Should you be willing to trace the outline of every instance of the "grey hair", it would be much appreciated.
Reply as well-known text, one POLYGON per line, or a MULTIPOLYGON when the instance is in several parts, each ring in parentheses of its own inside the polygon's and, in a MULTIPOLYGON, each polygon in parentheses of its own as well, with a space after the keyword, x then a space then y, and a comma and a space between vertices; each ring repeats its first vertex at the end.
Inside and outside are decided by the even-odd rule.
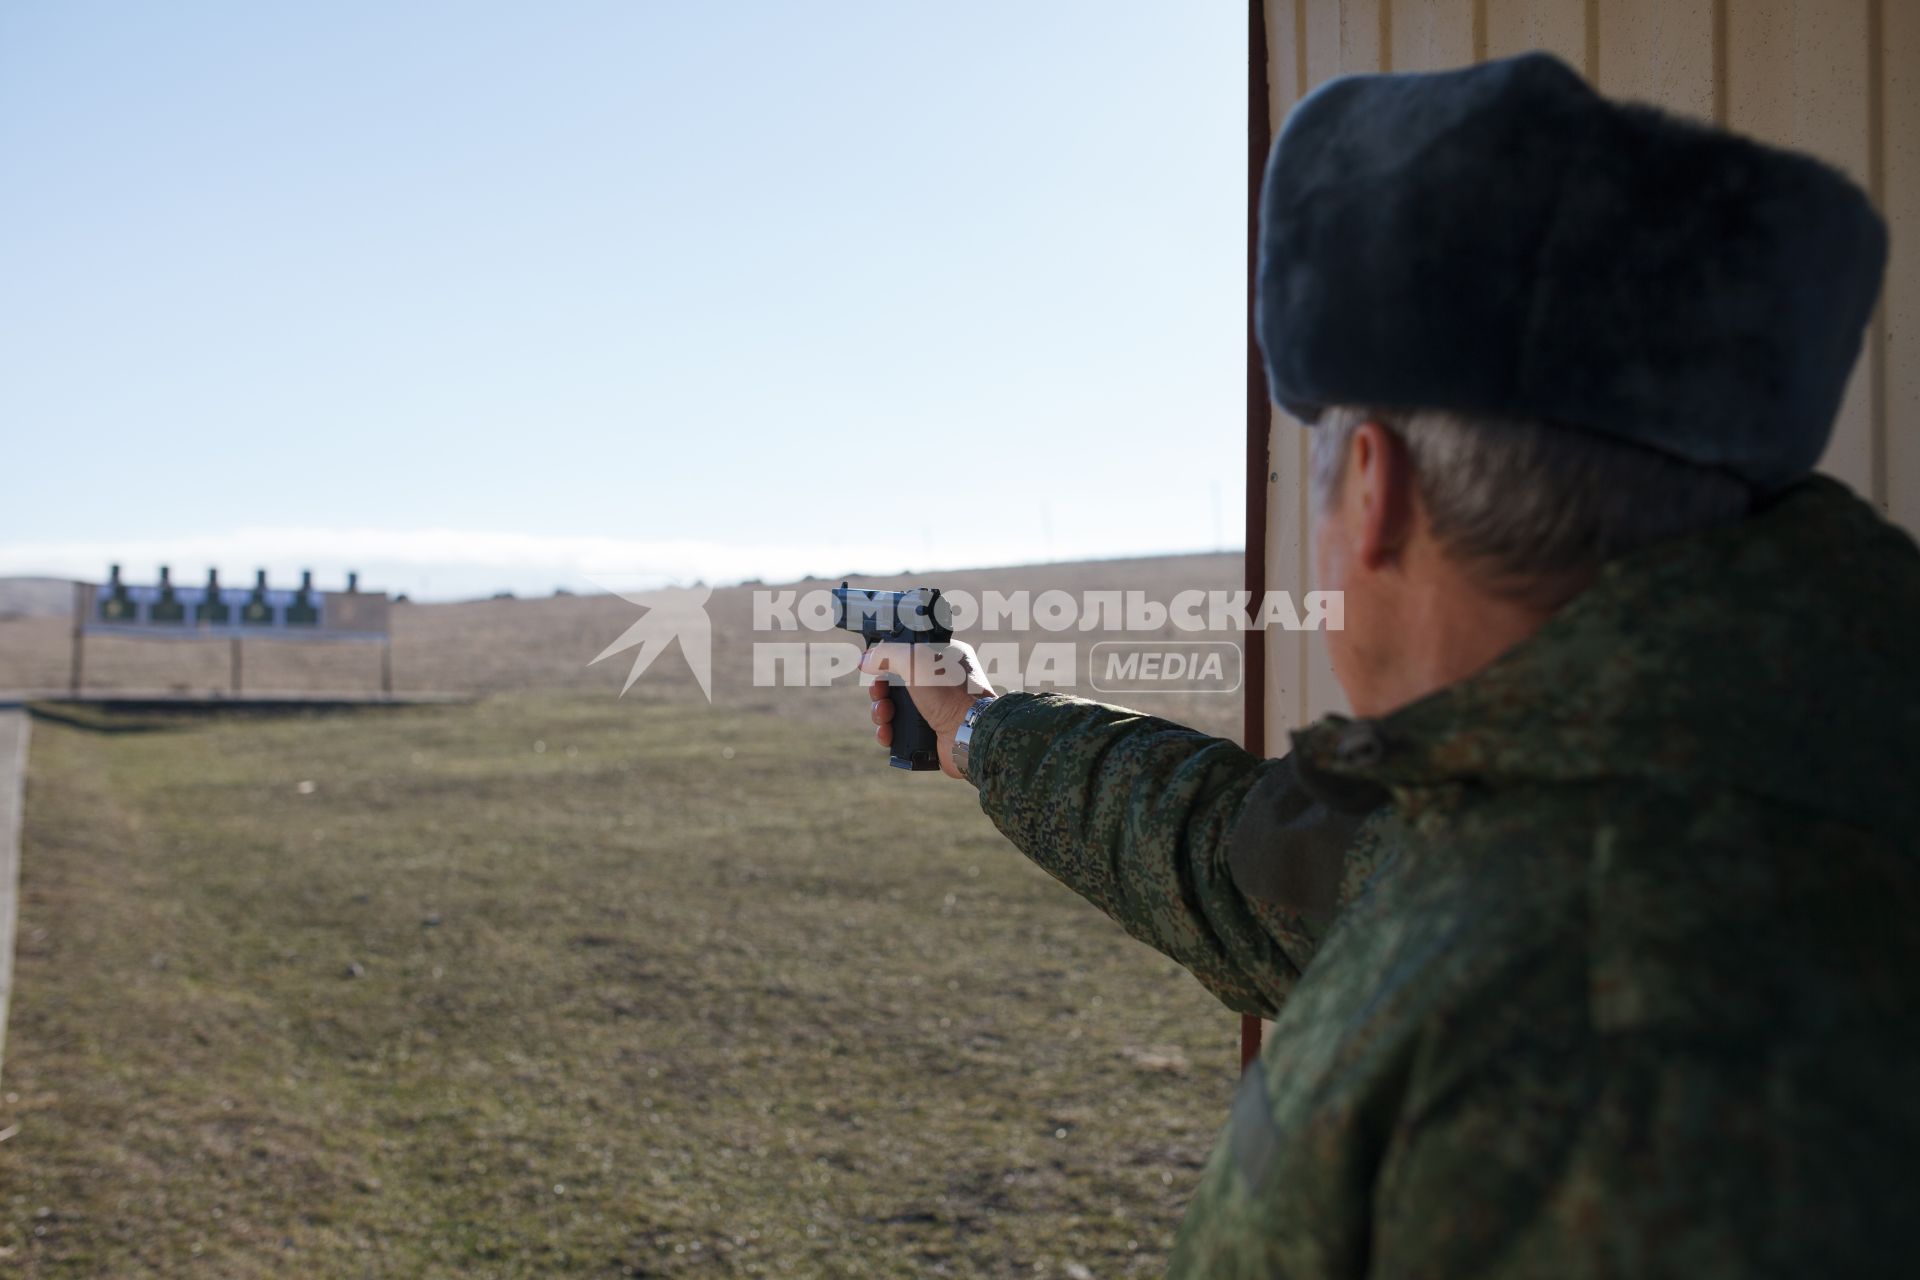
POLYGON ((1328 409, 1311 431, 1311 481, 1315 502, 1325 505, 1338 488, 1354 430, 1366 422, 1378 423, 1405 443, 1415 482, 1436 539, 1455 556, 1480 568, 1510 593, 1562 595, 1569 580, 1585 578, 1604 561, 1644 545, 1737 520, 1748 512, 1754 495, 1737 477, 1590 432, 1540 422, 1429 410, 1389 410, 1344 406, 1328 409))

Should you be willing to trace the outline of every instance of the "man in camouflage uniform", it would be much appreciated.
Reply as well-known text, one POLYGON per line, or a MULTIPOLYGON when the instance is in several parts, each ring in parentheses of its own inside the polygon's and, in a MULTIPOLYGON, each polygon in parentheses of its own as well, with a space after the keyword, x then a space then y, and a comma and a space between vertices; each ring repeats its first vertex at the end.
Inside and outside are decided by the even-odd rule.
POLYGON ((1448 74, 1337 81, 1295 110, 1268 166, 1258 318, 1274 395, 1312 422, 1320 585, 1345 591, 1347 626, 1328 641, 1354 712, 1306 727, 1277 760, 1151 717, 1065 697, 913 685, 951 771, 972 781, 986 813, 1025 854, 1194 974, 1230 1008, 1277 1019, 1196 1191, 1171 1267, 1179 1277, 1884 1275, 1920 1272, 1903 1228, 1920 1189, 1920 778, 1920 552, 1839 483, 1813 477, 1883 269, 1884 233, 1858 191, 1814 161, 1600 100, 1559 63, 1540 55, 1448 74))

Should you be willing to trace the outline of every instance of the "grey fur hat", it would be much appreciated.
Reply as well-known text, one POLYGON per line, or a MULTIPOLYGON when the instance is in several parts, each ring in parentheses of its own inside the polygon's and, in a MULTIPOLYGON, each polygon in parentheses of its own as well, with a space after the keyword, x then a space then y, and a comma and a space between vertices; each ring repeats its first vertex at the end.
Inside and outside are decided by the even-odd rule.
POLYGON ((1446 73, 1358 75, 1331 81, 1295 107, 1272 149, 1262 194, 1256 323, 1272 397, 1310 422, 1329 404, 1448 409, 1538 419, 1604 434, 1737 475, 1766 492, 1807 474, 1821 455, 1878 292, 1888 249, 1885 228, 1862 191, 1818 160, 1601 96, 1555 57, 1536 53, 1446 73))

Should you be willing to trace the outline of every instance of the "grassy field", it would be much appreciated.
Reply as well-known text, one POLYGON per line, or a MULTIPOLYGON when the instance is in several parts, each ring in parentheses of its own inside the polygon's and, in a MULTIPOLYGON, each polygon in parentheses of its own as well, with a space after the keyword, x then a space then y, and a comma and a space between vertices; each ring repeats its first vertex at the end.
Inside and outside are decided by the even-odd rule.
POLYGON ((0 1148, 0 1271, 28 1276, 1154 1275, 1231 1094, 1234 1021, 1191 981, 1029 865, 992 830, 963 784, 887 770, 850 690, 715 708, 643 684, 621 702, 604 693, 501 695, 476 705, 265 721, 210 719, 120 735, 38 724, 31 763, 15 996, 0 1124, 19 1128, 0 1148))

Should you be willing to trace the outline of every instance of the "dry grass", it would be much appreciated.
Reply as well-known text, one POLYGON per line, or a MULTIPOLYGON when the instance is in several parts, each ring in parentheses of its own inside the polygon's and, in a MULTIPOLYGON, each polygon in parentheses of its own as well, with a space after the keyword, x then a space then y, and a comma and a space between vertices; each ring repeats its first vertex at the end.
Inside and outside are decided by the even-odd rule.
POLYGON ((753 690, 725 672, 742 629, 720 621, 719 706, 707 707, 684 680, 648 678, 622 702, 609 696, 621 673, 582 665, 629 620, 617 600, 565 599, 403 609, 396 643, 404 682, 507 691, 478 704, 262 721, 191 719, 159 733, 105 734, 42 723, 32 755, 16 993, 0 1124, 20 1127, 0 1148, 0 1268, 31 1276, 1154 1275, 1232 1088, 1233 1021, 1172 965, 1137 945, 1005 845, 959 783, 886 770, 849 690, 753 690))

